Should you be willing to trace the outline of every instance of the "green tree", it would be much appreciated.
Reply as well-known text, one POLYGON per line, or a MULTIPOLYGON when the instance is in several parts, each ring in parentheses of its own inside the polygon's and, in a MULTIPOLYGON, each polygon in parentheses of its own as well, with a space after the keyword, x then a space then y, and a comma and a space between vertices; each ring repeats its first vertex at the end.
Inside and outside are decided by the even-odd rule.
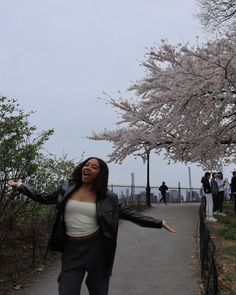
POLYGON ((50 191, 55 189, 64 181, 69 178, 72 172, 76 165, 75 160, 69 160, 67 154, 60 157, 56 157, 55 155, 51 154, 46 155, 40 154, 35 162, 37 168, 28 181, 30 183, 36 188, 40 191, 46 191, 44 190, 50 191))
POLYGON ((40 152, 44 144, 53 133, 53 128, 35 135, 36 127, 29 124, 28 119, 31 113, 24 113, 15 99, 10 99, 6 97, 0 96, 0 225, 4 220, 4 225, 8 228, 12 227, 18 214, 25 206, 26 201, 17 199, 18 193, 10 188, 6 183, 7 179, 12 178, 17 179, 19 178, 24 179, 28 176, 30 176, 37 171, 37 160, 40 155, 40 152))

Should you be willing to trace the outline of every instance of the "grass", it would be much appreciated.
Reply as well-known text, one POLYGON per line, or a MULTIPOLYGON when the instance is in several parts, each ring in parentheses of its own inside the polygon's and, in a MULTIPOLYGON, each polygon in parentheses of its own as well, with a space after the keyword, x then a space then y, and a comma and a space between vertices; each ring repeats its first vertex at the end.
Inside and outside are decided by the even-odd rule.
POLYGON ((236 295, 236 215, 233 209, 233 203, 229 204, 225 204, 224 209, 225 217, 217 216, 218 222, 208 224, 211 230, 212 236, 216 246, 216 260, 218 268, 219 278, 219 283, 222 295, 236 295))

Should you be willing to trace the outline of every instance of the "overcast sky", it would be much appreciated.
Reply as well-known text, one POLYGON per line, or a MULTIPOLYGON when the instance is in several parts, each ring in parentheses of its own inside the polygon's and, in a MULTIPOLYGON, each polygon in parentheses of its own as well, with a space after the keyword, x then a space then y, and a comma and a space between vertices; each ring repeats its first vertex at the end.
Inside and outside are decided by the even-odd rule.
MULTIPOLYGON (((59 156, 66 152, 69 158, 80 159, 82 152, 87 157, 92 155, 107 159, 107 155, 113 150, 110 143, 93 141, 86 139, 87 135, 91 134, 91 130, 97 131, 114 128, 117 116, 113 109, 97 97, 104 97, 103 91, 114 97, 118 97, 118 91, 122 92, 124 96, 130 97, 132 93, 127 93, 126 89, 135 81, 144 76, 144 71, 140 64, 149 48, 160 43, 161 39, 167 39, 174 44, 179 42, 184 43, 196 44, 198 35, 200 44, 208 38, 201 29, 200 22, 193 16, 198 10, 195 0, 92 0, 81 1, 75 0, 43 0, 39 1, 29 0, 0 0, 0 33, 1 37, 0 56, 0 94, 17 99, 23 109, 27 112, 31 110, 37 111, 31 117, 31 123, 36 125, 39 131, 54 128, 55 133, 45 147, 48 151, 59 156)), ((150 178, 151 186, 159 186, 164 179, 171 186, 177 186, 180 180, 182 186, 188 186, 188 166, 179 163, 169 165, 162 158, 151 153, 150 178)), ((109 164, 110 172, 110 183, 117 184, 130 184, 131 172, 135 172, 135 184, 146 185, 146 167, 141 160, 130 157, 121 165, 109 164)), ((191 165, 192 183, 194 187, 199 187, 203 170, 195 165, 191 165)), ((231 177, 230 168, 225 170, 226 177, 231 177)))

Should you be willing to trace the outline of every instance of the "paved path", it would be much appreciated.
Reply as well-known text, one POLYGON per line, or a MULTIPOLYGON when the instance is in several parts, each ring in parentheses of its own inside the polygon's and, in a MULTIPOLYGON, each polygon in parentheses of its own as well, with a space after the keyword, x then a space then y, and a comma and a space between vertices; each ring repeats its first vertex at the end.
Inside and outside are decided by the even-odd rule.
MULTIPOLYGON (((110 285, 110 289, 109 295, 141 295, 145 294, 152 295, 197 295, 197 284, 198 276, 196 268, 193 263, 193 256, 196 250, 196 241, 194 236, 196 232, 199 204, 170 204, 167 206, 158 204, 145 212, 146 215, 150 215, 161 219, 165 219, 177 230, 177 234, 170 234, 166 231, 139 227, 131 222, 121 221, 119 229, 117 253, 110 285)), ((57 284, 56 282, 60 267, 60 263, 58 262, 45 273, 41 274, 34 279, 31 284, 20 290, 11 292, 10 295, 57 295, 57 284)), ((85 285, 80 295, 88 295, 85 285)))

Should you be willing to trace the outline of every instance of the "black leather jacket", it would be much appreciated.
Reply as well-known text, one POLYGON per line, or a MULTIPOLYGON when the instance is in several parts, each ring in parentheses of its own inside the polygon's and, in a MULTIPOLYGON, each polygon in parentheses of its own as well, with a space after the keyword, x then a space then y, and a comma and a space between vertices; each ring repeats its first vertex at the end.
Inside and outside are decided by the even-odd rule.
MULTIPOLYGON (((118 228, 119 223, 119 219, 123 219, 128 220, 135 223, 140 226, 154 228, 162 228, 162 221, 149 216, 144 215, 119 204, 117 195, 109 191, 108 191, 105 197, 101 199, 97 200, 96 205, 97 211, 97 215, 98 223, 100 226, 101 233, 105 243, 107 258, 107 269, 110 274, 112 269, 116 249, 118 228)), ((50 241, 53 239, 53 235, 57 224, 64 212, 66 202, 71 194, 76 188, 76 184, 73 182, 65 182, 63 185, 53 192, 45 192, 41 193, 37 191, 32 187, 28 185, 23 184, 17 189, 22 193, 27 196, 36 201, 43 204, 56 204, 56 209, 53 228, 49 242, 50 241)), ((49 249, 50 247, 50 242, 49 243, 49 249)))
POLYGON ((234 193, 235 195, 236 191, 236 176, 233 176, 231 180, 231 193, 234 193))
POLYGON ((204 193, 212 193, 212 191, 210 183, 208 178, 204 176, 203 178, 202 176, 201 182, 203 186, 204 193))

